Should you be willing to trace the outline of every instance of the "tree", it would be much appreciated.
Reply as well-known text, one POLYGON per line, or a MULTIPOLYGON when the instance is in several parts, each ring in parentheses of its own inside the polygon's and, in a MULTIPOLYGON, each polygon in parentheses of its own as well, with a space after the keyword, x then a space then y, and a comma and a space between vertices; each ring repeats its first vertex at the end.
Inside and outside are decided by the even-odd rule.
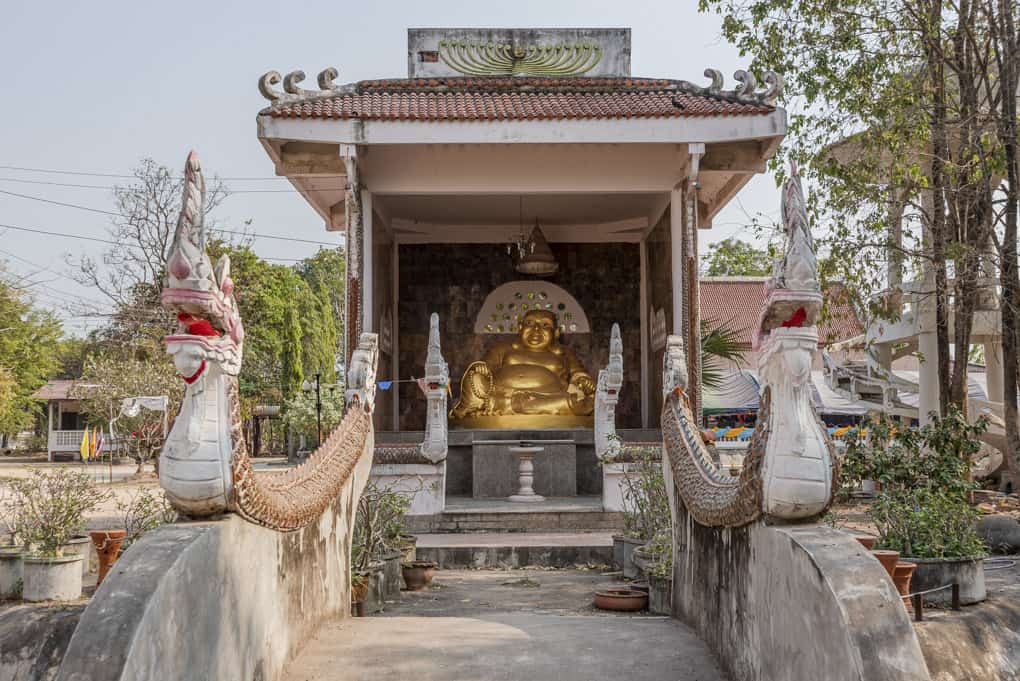
POLYGON ((168 424, 172 422, 182 399, 185 385, 168 355, 152 352, 133 354, 129 351, 107 350, 92 356, 86 360, 81 378, 75 386, 72 395, 81 400, 81 409, 91 425, 106 427, 112 418, 116 418, 116 434, 140 467, 156 455, 163 445, 163 413, 142 408, 136 416, 120 415, 121 403, 125 398, 166 395, 169 399, 169 410, 166 416, 168 424))
POLYGON ((58 368, 58 345, 61 334, 61 325, 52 313, 35 308, 25 292, 10 286, 5 277, 0 276, 0 434, 14 433, 31 426, 40 406, 30 395, 45 383, 58 368))
MULTIPOLYGON (((115 186, 113 192, 118 216, 112 218, 108 232, 110 239, 119 244, 103 253, 101 264, 84 255, 77 262, 80 282, 96 289, 118 307, 130 308, 139 300, 156 300, 164 278, 171 245, 181 207, 184 180, 180 173, 145 157, 133 171, 134 179, 130 184, 115 186)), ((221 181, 214 177, 206 186, 204 209, 208 225, 212 218, 210 214, 229 193, 221 181)))
MULTIPOLYGON (((844 276, 867 295, 884 289, 886 276, 894 285, 900 282, 904 264, 929 275, 922 292, 934 310, 938 350, 936 364, 943 412, 949 401, 966 410, 966 362, 949 363, 951 339, 959 358, 967 355, 975 309, 981 297, 981 257, 992 235, 996 187, 995 168, 1001 165, 1006 139, 1015 139, 1015 114, 1012 131, 999 132, 987 121, 1002 99, 998 75, 1008 75, 999 56, 1016 54, 1016 40, 997 46, 994 38, 1004 24, 1015 25, 1017 4, 998 0, 848 0, 837 4, 821 0, 701 0, 700 6, 723 14, 723 34, 754 59, 753 68, 784 72, 796 97, 790 98, 790 142, 782 156, 802 164, 814 186, 811 202, 816 224, 830 225, 829 244, 844 276), (899 242, 901 218, 907 220, 906 242, 899 242), (953 300, 953 338, 949 334, 950 293, 953 300)), ((870 312, 877 316, 898 317, 897 296, 870 298, 870 312)))
POLYGON ((285 311, 284 322, 284 333, 282 345, 282 358, 281 389, 284 397, 290 399, 300 394, 303 380, 301 333, 301 328, 296 311, 293 306, 288 306, 285 311))
POLYGON ((703 257, 703 276, 768 276, 772 274, 772 257, 769 252, 757 248, 751 244, 735 238, 728 238, 709 246, 709 253, 703 257))

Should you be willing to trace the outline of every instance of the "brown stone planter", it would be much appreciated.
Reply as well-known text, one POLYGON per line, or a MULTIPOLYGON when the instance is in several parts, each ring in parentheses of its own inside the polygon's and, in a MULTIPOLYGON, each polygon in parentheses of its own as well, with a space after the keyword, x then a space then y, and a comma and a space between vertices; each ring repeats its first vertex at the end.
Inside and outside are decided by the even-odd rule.
POLYGON ((431 584, 437 565, 434 561, 415 561, 402 564, 401 568, 403 577, 407 590, 412 591, 416 591, 423 590, 431 584))
POLYGON ((890 577, 890 578, 894 577, 895 566, 899 559, 900 552, 888 550, 872 550, 871 552, 879 561, 886 570, 890 577))
POLYGON ((865 535, 855 535, 854 537, 863 547, 869 551, 873 549, 876 539, 876 538, 871 536, 865 535))
POLYGON ((117 530, 90 531, 90 536, 96 551, 99 565, 96 586, 99 587, 119 555, 120 549, 126 534, 126 530, 115 529, 117 530))
POLYGON ((617 587, 595 592, 594 605, 599 609, 615 611, 635 611, 646 609, 648 605, 649 593, 624 587, 617 587))

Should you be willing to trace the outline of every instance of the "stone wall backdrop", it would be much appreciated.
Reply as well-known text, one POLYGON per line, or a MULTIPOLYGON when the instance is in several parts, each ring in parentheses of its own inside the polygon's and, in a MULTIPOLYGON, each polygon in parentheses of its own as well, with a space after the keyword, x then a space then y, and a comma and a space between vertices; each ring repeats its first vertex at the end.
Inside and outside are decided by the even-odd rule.
MULTIPOLYGON (((385 238, 380 228, 376 227, 373 242, 372 254, 373 260, 373 308, 371 312, 374 321, 373 328, 383 338, 385 332, 382 327, 384 318, 388 310, 390 322, 396 311, 392 309, 392 258, 393 249, 392 242, 385 238)), ((378 430, 389 430, 393 428, 393 406, 392 393, 380 390, 377 393, 375 410, 373 416, 374 427, 378 430)), ((381 347, 378 360, 377 374, 378 380, 388 380, 393 377, 392 344, 388 347, 381 347)), ((377 226, 381 224, 379 216, 375 214, 373 224, 377 226)))
MULTIPOLYGON (((672 281, 671 233, 670 228, 671 214, 668 206, 661 218, 648 236, 646 242, 646 251, 649 282, 648 290, 649 306, 649 331, 654 320, 653 311, 664 310, 666 325, 666 334, 672 333, 673 318, 672 309, 673 300, 672 281)), ((658 427, 660 422, 662 386, 662 366, 664 347, 655 348, 650 339, 649 352, 650 371, 649 389, 651 403, 649 411, 649 427, 658 427)))
MULTIPOLYGON (((473 323, 487 295, 496 287, 514 280, 533 279, 516 272, 503 244, 430 244, 399 246, 399 357, 402 378, 422 375, 430 313, 439 313, 443 354, 449 364, 455 402, 459 394, 461 375, 471 362, 480 359, 491 343, 510 336, 475 335, 473 323)), ((562 287, 575 297, 588 315, 592 334, 567 334, 560 340, 573 349, 592 377, 607 363, 611 325, 619 322, 624 346, 625 379, 617 412, 619 428, 640 428, 640 380, 639 245, 634 243, 555 243, 550 246, 561 268, 554 276, 544 279, 562 287)), ((416 385, 402 382, 400 388, 400 424, 402 430, 423 430, 426 403, 416 385)))

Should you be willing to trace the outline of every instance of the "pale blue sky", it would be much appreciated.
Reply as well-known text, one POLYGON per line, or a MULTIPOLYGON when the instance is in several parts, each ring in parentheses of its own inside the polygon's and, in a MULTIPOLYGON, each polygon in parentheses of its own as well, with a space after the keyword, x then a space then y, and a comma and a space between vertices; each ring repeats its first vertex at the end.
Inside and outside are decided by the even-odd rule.
MULTIPOLYGON (((637 76, 681 78, 702 83, 705 67, 720 68, 727 77, 748 63, 721 36, 717 17, 697 14, 695 2, 521 1, 503 4, 446 0, 370 2, 107 2, 8 2, 0 29, 0 62, 5 65, 4 101, 0 118, 0 165, 122 174, 146 156, 173 167, 181 166, 189 148, 197 149, 206 172, 229 178, 273 177, 273 167, 255 137, 255 115, 266 103, 257 92, 257 78, 267 70, 304 70, 310 77, 330 64, 340 70, 339 82, 406 75, 406 28, 417 26, 616 26, 632 28, 632 73, 637 76)), ((103 245, 0 229, 0 258, 13 273, 35 273, 37 301, 61 311, 67 294, 98 298, 65 278, 64 253, 101 253, 103 245)), ((254 231, 335 242, 313 210, 295 193, 236 194, 225 201, 217 215, 224 226, 238 228, 249 218, 254 231)), ((0 194, 0 223, 100 237, 105 236, 106 216, 0 194)), ((10 181, 14 179, 97 185, 112 185, 117 179, 36 173, 0 168, 0 190, 110 210, 113 204, 109 190, 63 187, 10 181)), ((719 217, 704 244, 742 232, 747 213, 777 214, 779 196, 771 176, 756 178, 719 217)), ((314 252, 315 245, 258 239, 254 247, 262 257, 299 258, 314 252)), ((228 181, 231 189, 290 189, 284 180, 228 181)), ((68 317, 67 329, 76 333, 99 322, 68 317)))

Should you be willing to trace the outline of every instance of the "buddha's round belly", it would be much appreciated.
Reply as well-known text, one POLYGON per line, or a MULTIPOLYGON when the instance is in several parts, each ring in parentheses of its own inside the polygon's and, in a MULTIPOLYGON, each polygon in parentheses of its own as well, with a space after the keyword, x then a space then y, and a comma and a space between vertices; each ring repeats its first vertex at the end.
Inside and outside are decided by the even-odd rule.
POLYGON ((517 390, 533 390, 547 392, 562 392, 560 381, 555 373, 541 366, 520 364, 504 366, 497 371, 494 378, 497 386, 517 390))

